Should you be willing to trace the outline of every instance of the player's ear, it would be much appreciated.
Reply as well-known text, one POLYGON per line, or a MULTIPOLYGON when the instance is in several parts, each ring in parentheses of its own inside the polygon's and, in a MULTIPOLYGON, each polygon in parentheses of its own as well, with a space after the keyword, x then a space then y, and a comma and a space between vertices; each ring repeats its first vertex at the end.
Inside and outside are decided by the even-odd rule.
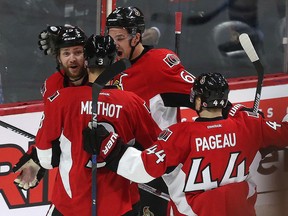
POLYGON ((200 111, 201 109, 201 99, 198 95, 195 100, 195 109, 196 111, 200 111))
POLYGON ((62 64, 61 60, 59 56, 57 56, 57 60, 59 64, 62 64))
POLYGON ((132 38, 132 46, 134 46, 140 41, 141 35, 140 33, 136 33, 135 37, 132 38))

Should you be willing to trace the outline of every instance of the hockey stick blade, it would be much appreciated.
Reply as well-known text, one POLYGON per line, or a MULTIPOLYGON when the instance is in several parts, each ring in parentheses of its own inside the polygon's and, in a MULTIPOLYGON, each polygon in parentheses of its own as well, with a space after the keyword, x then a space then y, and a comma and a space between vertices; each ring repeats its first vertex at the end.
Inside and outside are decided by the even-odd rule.
MULTIPOLYGON (((94 82, 92 86, 92 127, 95 128, 97 127, 97 111, 98 105, 97 105, 100 92, 106 84, 108 82, 114 78, 115 76, 124 71, 132 65, 128 59, 121 59, 108 67, 100 74, 94 82)), ((92 216, 96 216, 97 214, 96 204, 97 190, 97 184, 96 186, 97 178, 97 155, 93 154, 91 159, 92 161, 92 216)))
POLYGON ((264 69, 262 64, 249 37, 248 34, 244 33, 239 36, 239 40, 243 48, 250 60, 253 64, 256 70, 258 77, 256 90, 253 108, 253 112, 256 113, 258 112, 260 101, 262 88, 264 76, 264 69))

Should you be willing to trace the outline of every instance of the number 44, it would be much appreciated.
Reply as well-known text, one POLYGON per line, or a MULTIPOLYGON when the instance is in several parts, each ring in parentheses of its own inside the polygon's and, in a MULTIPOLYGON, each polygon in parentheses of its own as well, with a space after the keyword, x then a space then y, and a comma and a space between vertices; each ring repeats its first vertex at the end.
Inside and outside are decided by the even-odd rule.
POLYGON ((225 184, 236 182, 240 182, 246 179, 247 175, 246 173, 245 175, 245 160, 243 160, 237 167, 236 165, 236 161, 240 153, 238 152, 236 153, 231 153, 226 170, 225 171, 223 178, 218 181, 216 180, 213 181, 212 178, 211 172, 212 172, 210 164, 205 167, 204 169, 200 170, 201 164, 203 160, 203 158, 196 158, 192 160, 192 164, 185 188, 184 189, 185 192, 202 191, 209 190, 225 184), (197 175, 202 177, 202 182, 197 181, 197 175), (233 170, 237 169, 235 170, 237 170, 236 176, 232 177, 233 170))
POLYGON ((151 154, 155 154, 157 157, 158 158, 156 162, 158 165, 160 162, 164 162, 164 158, 166 157, 166 153, 165 155, 164 150, 156 151, 157 149, 157 145, 155 145, 147 149, 147 153, 148 155, 151 154))

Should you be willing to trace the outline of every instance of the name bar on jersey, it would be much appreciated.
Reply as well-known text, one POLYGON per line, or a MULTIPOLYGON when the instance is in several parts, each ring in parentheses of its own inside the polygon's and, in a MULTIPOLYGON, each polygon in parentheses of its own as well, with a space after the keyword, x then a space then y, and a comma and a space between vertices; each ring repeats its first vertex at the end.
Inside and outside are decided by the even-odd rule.
POLYGON ((223 148, 230 147, 234 147, 236 144, 236 134, 234 133, 231 133, 227 134, 218 134, 214 136, 204 137, 199 138, 195 138, 196 148, 197 152, 200 151, 210 150, 223 148))
MULTIPOLYGON (((97 115, 108 116, 108 117, 119 118, 120 112, 123 107, 122 105, 113 104, 104 102, 98 101, 97 105, 98 107, 97 111, 97 115)), ((81 101, 81 114, 87 114, 91 115, 92 113, 92 101, 81 101)))

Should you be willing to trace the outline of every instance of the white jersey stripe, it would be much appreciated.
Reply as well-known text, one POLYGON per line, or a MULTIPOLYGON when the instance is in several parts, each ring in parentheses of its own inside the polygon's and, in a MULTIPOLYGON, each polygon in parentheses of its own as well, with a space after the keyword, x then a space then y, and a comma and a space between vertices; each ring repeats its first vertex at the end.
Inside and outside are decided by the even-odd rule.
POLYGON ((146 183, 152 181, 154 178, 147 173, 144 166, 143 162, 141 158, 141 151, 138 150, 134 148, 128 148, 125 152, 121 159, 120 158, 119 165, 116 173, 126 178, 138 183, 146 183))
POLYGON ((61 152, 60 159, 59 170, 61 177, 62 182, 64 186, 66 192, 70 198, 72 198, 72 194, 71 190, 69 174, 72 167, 72 160, 71 147, 71 143, 62 133, 59 140, 60 140, 60 144, 61 152))
POLYGON ((186 199, 185 193, 183 191, 185 184, 186 174, 182 171, 181 167, 182 169, 183 164, 180 163, 173 171, 168 174, 164 174, 162 177, 168 188, 169 193, 171 198, 175 204, 179 212, 185 215, 193 216, 197 216, 193 211, 191 207, 188 203, 186 199))

